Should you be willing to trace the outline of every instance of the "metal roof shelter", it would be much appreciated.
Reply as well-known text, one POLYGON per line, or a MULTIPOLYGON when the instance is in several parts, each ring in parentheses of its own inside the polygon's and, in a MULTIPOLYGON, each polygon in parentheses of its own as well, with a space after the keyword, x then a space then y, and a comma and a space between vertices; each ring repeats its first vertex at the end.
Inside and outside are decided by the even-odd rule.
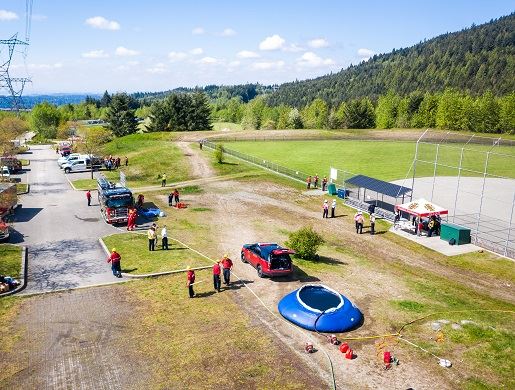
POLYGON ((387 182, 363 175, 357 175, 344 181, 346 184, 350 184, 356 187, 361 188, 368 190, 394 198, 400 198, 405 196, 409 194, 411 195, 412 189, 410 188, 387 182))

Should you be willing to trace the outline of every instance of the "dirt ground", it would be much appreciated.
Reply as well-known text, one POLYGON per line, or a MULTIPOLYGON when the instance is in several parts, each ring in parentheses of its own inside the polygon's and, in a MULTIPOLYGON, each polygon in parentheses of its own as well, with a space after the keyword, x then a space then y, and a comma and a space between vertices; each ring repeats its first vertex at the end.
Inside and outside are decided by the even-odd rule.
MULTIPOLYGON (((332 253, 330 259, 339 264, 338 272, 324 273, 322 282, 344 293, 361 308, 365 315, 365 324, 351 336, 383 334, 394 330, 385 328, 378 313, 382 301, 393 298, 406 299, 407 290, 402 279, 388 269, 389 262, 402 263, 437 273, 494 297, 513 302, 514 298, 512 292, 503 288, 501 283, 493 278, 478 279, 476 275, 461 272, 436 264, 429 258, 407 249, 400 251, 398 245, 380 236, 361 235, 357 241, 349 216, 343 215, 339 209, 340 218, 322 221, 319 200, 311 200, 300 192, 272 183, 261 184, 253 182, 217 182, 206 184, 204 193, 196 199, 200 204, 212 206, 211 223, 217 226, 218 248, 219 253, 228 252, 234 260, 239 258, 242 243, 284 241, 284 232, 312 223, 323 236, 337 236, 344 247, 356 254, 364 254, 362 261, 378 265, 370 267, 362 267, 355 257, 332 253)), ((303 353, 303 343, 312 340, 329 354, 334 365, 338 388, 415 388, 420 389, 453 388, 463 379, 457 371, 441 369, 435 360, 414 350, 410 347, 390 341, 388 346, 402 361, 401 365, 390 371, 382 370, 374 341, 352 343, 358 358, 351 361, 345 360, 342 355, 323 338, 293 327, 287 322, 268 312, 249 289, 240 289, 235 294, 243 309, 258 317, 262 324, 282 340, 286 340, 292 352, 316 370, 324 381, 329 381, 329 370, 327 358, 321 353, 307 355, 303 353)), ((316 276, 298 275, 292 280, 281 280, 259 279, 252 267, 237 260, 234 271, 238 278, 250 281, 249 286, 275 314, 278 301, 287 293, 300 286, 302 282, 319 280, 316 276)), ((204 156, 194 149, 190 157, 194 165, 200 165, 204 156)))
POLYGON ((20 332, 20 341, 12 353, 3 354, 0 363, 1 370, 4 374, 11 373, 2 382, 2 389, 131 389, 144 388, 147 377, 145 371, 138 368, 145 365, 131 341, 125 333, 126 323, 131 317, 138 303, 126 295, 124 285, 111 286, 48 294, 27 298, 20 309, 16 324, 20 332))

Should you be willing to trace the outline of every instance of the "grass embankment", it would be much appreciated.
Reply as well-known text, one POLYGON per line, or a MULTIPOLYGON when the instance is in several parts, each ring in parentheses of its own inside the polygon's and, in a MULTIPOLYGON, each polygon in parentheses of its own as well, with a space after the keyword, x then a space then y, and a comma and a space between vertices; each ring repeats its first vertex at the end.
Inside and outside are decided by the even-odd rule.
POLYGON ((148 358, 153 375, 150 381, 152 388, 217 388, 222 382, 224 388, 308 389, 320 387, 320 382, 303 364, 286 352, 286 348, 273 336, 264 332, 262 328, 252 323, 250 318, 235 303, 230 292, 213 293, 210 270, 196 272, 197 281, 207 280, 194 288, 198 298, 188 299, 185 274, 169 276, 148 281, 132 282, 129 286, 144 304, 143 318, 136 316, 130 324, 132 336, 142 354, 148 358))
POLYGON ((14 277, 19 279, 21 272, 21 248, 17 246, 8 244, 0 244, 0 274, 14 277))
MULTIPOLYGON (((264 141, 236 142, 226 143, 226 147, 294 169, 313 175, 317 173, 322 176, 329 173, 330 167, 342 169, 355 173, 366 174, 386 181, 404 179, 410 170, 415 152, 415 142, 381 141, 329 140, 327 141, 286 141, 276 142, 264 141)), ((515 177, 512 165, 506 163, 515 161, 515 158, 491 155, 489 161, 489 173, 501 176, 515 177)), ((487 153, 464 152, 462 166, 467 169, 483 172, 487 153)), ((445 154, 442 147, 439 153, 439 160, 442 164, 458 166, 460 158, 461 149, 455 148, 445 148, 445 154)), ((419 150, 419 160, 434 161, 436 150, 434 145, 423 145, 419 150)), ((433 176, 434 164, 417 164, 417 177, 433 176)), ((439 167, 436 175, 449 176, 458 176, 457 170, 439 167)), ((500 153, 515 155, 513 148, 500 146, 494 150, 500 153)), ((467 145, 472 149, 484 152, 489 150, 492 146, 474 145, 467 145)), ((478 175, 471 172, 462 171, 462 175, 478 175)))
MULTIPOLYGON (((22 302, 22 298, 9 296, 0 299, 0 356, 5 357, 15 352, 15 346, 21 337, 21 330, 17 328, 14 319, 17 318, 22 302)), ((4 383, 5 379, 10 378, 21 370, 16 363, 6 358, 2 358, 0 361, 0 383, 4 383)))
POLYGON ((77 190, 88 190, 88 189, 92 190, 96 189, 97 185, 97 183, 96 179, 79 179, 72 181, 72 182, 74 186, 77 190))
POLYGON ((26 183, 16 183, 17 194, 20 195, 20 194, 24 194, 28 192, 28 184, 26 183))
MULTIPOLYGON (((152 252, 148 250, 148 240, 146 235, 130 233, 123 233, 109 236, 102 238, 109 250, 115 247, 122 257, 122 271, 126 273, 135 274, 143 274, 170 271, 185 269, 187 266, 196 267, 208 266, 214 263, 202 257, 194 252, 170 239, 169 242, 169 250, 162 250, 160 237, 156 246, 156 250, 152 252)), ((158 228, 158 236, 160 231, 158 228)))

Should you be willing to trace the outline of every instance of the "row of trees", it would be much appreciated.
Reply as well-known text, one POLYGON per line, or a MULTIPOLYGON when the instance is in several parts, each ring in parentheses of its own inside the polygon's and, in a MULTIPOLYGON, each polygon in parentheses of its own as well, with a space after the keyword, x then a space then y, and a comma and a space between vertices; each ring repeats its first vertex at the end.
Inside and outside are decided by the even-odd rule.
POLYGON ((204 93, 198 91, 191 94, 189 93, 172 94, 163 100, 154 102, 150 108, 150 124, 146 126, 147 130, 152 132, 157 131, 183 131, 212 130, 211 119, 211 109, 208 99, 204 93))
POLYGON ((467 94, 448 89, 441 93, 427 93, 415 92, 403 97, 390 92, 380 97, 375 105, 367 98, 351 100, 332 107, 321 98, 317 98, 300 110, 286 105, 269 106, 265 96, 260 96, 245 104, 235 98, 213 105, 213 116, 220 121, 239 123, 246 129, 279 129, 288 128, 292 129, 307 128, 319 129, 326 128, 334 129, 345 128, 435 128, 499 133, 515 131, 515 92, 499 98, 488 92, 475 98, 467 94))

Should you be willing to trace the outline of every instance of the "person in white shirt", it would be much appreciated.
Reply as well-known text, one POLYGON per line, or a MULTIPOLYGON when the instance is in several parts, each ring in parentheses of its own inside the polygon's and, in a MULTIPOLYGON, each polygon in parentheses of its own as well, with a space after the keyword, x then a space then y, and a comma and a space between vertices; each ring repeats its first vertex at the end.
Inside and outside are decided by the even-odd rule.
POLYGON ((161 230, 162 250, 168 250, 168 244, 167 229, 165 224, 161 230))

